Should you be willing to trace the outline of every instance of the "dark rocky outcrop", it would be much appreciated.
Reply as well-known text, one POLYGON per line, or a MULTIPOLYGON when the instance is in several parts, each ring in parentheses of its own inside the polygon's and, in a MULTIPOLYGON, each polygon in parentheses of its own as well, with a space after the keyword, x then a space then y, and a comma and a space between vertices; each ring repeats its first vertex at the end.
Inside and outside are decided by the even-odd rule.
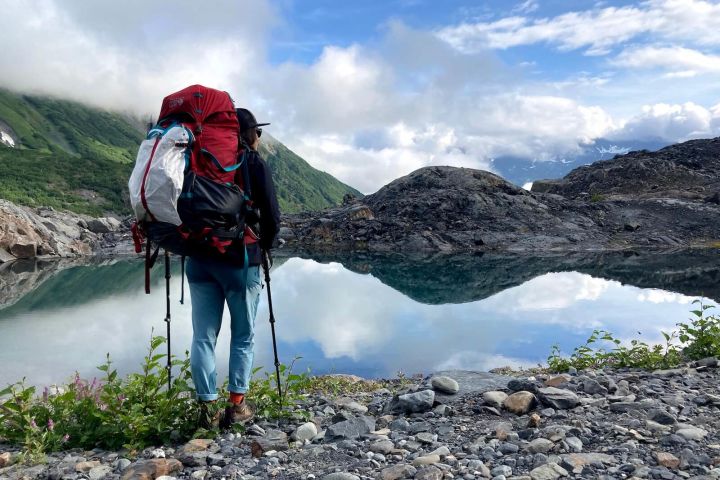
POLYGON ((712 220, 720 217, 720 155, 720 139, 692 141, 669 147, 654 153, 636 152, 576 169, 561 180, 537 182, 529 193, 493 174, 478 170, 449 167, 426 167, 394 181, 374 194, 319 213, 286 216, 283 236, 292 244, 320 249, 365 249, 373 251, 522 251, 618 250, 630 247, 704 247, 714 245, 720 240, 720 224, 712 220))
POLYGON ((720 138, 708 140, 695 140, 666 147, 656 152, 650 152, 643 150, 616 156, 611 160, 597 162, 575 169, 562 179, 556 180, 545 180, 534 182, 532 191, 558 194, 568 198, 585 198, 595 196, 595 200, 606 199, 673 199, 689 201, 718 203, 714 200, 720 193, 720 138))
POLYGON ((303 214, 286 217, 286 229, 282 232, 290 243, 332 248, 365 248, 376 251, 439 251, 446 252, 494 249, 525 250, 555 249, 578 243, 599 249, 609 240, 603 236, 591 235, 597 229, 590 212, 598 207, 593 205, 583 208, 568 208, 563 197, 534 194, 513 185, 493 174, 477 170, 449 167, 430 167, 421 169, 386 186, 376 193, 347 205, 315 214, 303 214))

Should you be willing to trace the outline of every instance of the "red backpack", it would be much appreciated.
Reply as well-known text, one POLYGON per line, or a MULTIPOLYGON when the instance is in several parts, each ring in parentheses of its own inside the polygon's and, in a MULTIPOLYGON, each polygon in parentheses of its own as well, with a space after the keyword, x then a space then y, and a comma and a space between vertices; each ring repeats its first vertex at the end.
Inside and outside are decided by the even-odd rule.
POLYGON ((146 290, 149 290, 149 270, 155 262, 159 248, 184 256, 196 256, 220 258, 241 266, 247 261, 244 240, 246 214, 251 211, 249 196, 235 181, 239 168, 243 178, 248 178, 247 167, 239 137, 237 116, 233 102, 228 93, 197 85, 193 85, 166 97, 163 101, 158 121, 141 144, 129 183, 131 203, 137 218, 133 231, 136 253, 142 251, 142 243, 146 239, 146 290), (152 243, 158 247, 150 254, 152 243))

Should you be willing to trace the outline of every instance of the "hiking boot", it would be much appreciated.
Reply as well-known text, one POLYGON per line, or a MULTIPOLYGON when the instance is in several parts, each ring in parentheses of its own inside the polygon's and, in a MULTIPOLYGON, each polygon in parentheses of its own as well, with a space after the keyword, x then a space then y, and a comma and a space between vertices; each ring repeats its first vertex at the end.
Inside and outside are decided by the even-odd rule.
POLYGON ((206 401, 199 401, 198 428, 208 430, 218 430, 220 426, 222 414, 222 410, 217 410, 215 401, 204 402, 206 401))
POLYGON ((225 413, 223 421, 223 425, 229 428, 230 426, 239 424, 241 425, 246 423, 253 419, 255 415, 255 409, 244 399, 240 404, 232 404, 225 409, 225 413))

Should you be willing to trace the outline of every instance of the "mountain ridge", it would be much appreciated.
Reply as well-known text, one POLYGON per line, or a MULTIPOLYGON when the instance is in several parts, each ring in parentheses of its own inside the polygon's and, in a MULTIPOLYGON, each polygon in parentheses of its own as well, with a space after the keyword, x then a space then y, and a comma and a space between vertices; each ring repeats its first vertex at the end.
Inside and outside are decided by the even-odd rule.
MULTIPOLYGON (((0 197, 22 205, 35 207, 46 206, 96 216, 125 215, 130 213, 126 187, 139 145, 144 136, 140 121, 121 114, 87 106, 77 102, 49 97, 15 93, 5 89, 0 89, 0 177, 4 179, 0 186, 0 197)), ((346 194, 362 196, 357 190, 341 182, 325 172, 319 171, 276 139, 271 139, 272 149, 261 144, 260 151, 273 172, 281 210, 288 212, 322 209, 339 204, 346 194)))
POLYGON ((595 251, 645 248, 720 247, 720 226, 711 219, 720 217, 720 138, 704 140, 695 140, 667 147, 657 152, 631 152, 613 159, 577 168, 560 180, 539 182, 527 191, 490 172, 466 168, 448 167, 425 167, 390 183, 375 193, 354 202, 322 212, 320 217, 306 214, 288 215, 285 220, 285 239, 300 248, 340 250, 472 252, 491 251, 537 252, 544 251, 595 251))

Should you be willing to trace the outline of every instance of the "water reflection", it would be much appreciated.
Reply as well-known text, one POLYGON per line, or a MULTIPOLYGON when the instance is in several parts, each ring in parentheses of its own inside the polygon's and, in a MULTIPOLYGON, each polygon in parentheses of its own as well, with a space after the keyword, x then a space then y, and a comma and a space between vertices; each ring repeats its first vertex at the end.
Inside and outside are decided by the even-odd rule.
MULTIPOLYGON (((708 253, 635 256, 612 255, 530 258, 486 255, 482 256, 413 258, 390 256, 349 255, 280 259, 272 274, 280 353, 285 362, 302 355, 301 367, 310 366, 316 372, 348 372, 370 377, 393 375, 399 370, 409 373, 451 368, 486 369, 503 365, 532 365, 543 360, 553 343, 569 348, 583 341, 593 328, 604 327, 624 338, 635 338, 639 330, 646 341, 660 340, 660 332, 687 318, 690 302, 702 293, 717 300, 720 269, 708 253)), ((84 377, 99 373, 93 369, 109 351, 122 372, 136 368, 144 355, 151 329, 164 333, 164 298, 161 267, 154 274, 152 296, 143 293, 143 264, 139 260, 61 267, 51 276, 31 273, 42 280, 35 289, 0 311, 0 385, 24 376, 32 383, 45 384, 65 379, 77 369, 84 377)), ((180 353, 189 348, 191 337, 190 308, 173 301, 173 349, 180 353)), ((273 362, 264 296, 258 316, 256 363, 270 366, 273 362)), ((227 360, 229 333, 226 320, 219 343, 218 359, 227 360)), ((180 280, 175 269, 172 283, 173 299, 179 295, 180 280)))

